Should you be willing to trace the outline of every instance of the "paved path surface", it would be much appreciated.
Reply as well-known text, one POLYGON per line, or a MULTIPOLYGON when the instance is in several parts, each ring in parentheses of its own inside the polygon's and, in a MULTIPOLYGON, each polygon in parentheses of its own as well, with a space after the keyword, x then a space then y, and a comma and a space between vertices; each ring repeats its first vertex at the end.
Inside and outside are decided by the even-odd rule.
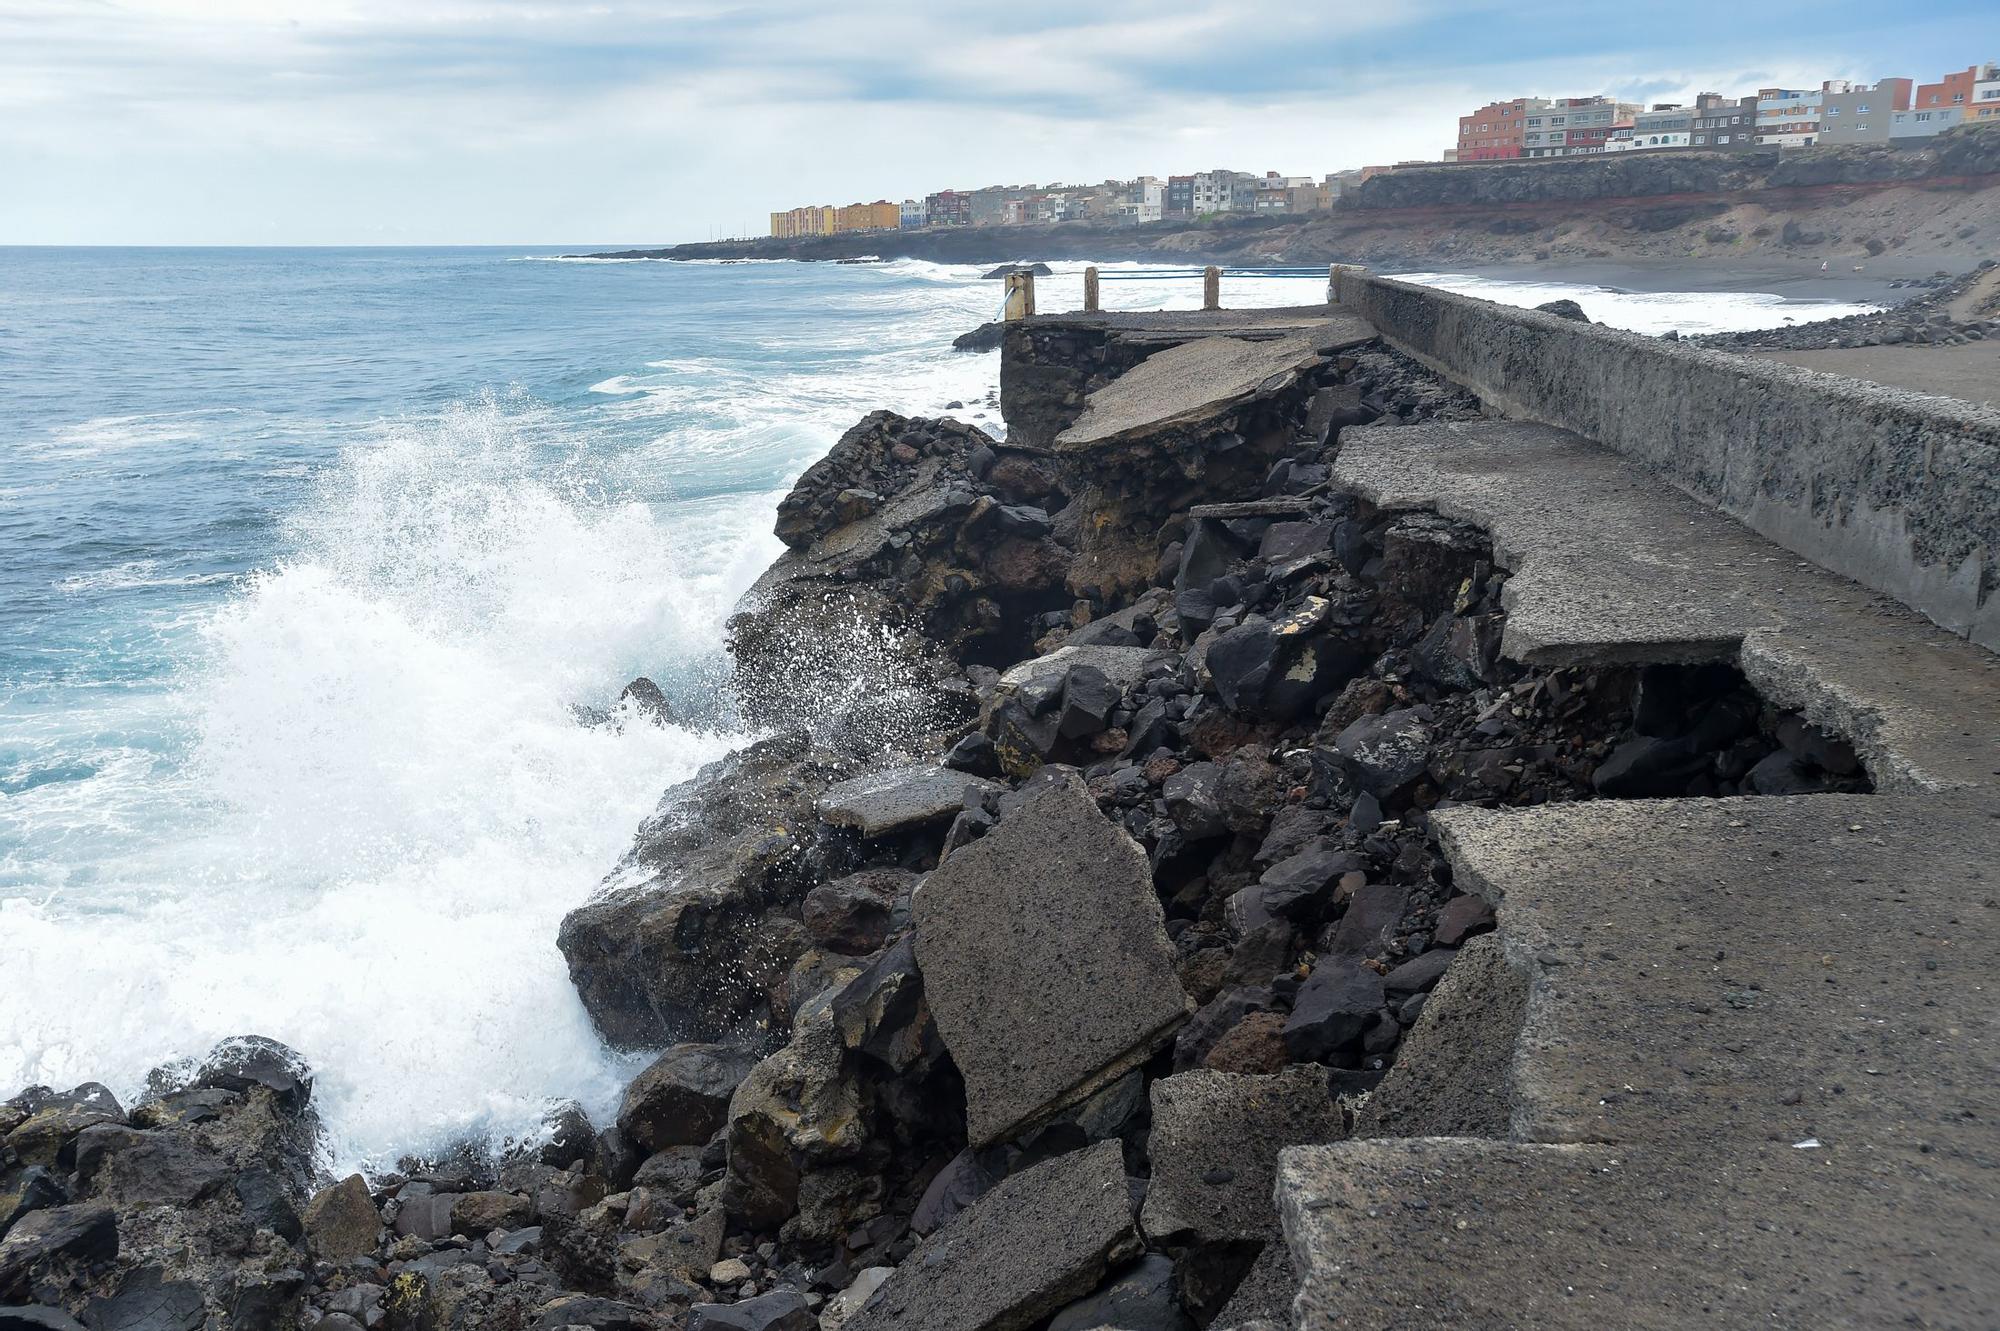
POLYGON ((1884 795, 1604 802, 1520 810, 1452 810, 1437 816, 1459 883, 1498 902, 1497 960, 1439 988, 1420 1026, 1515 1034, 1510 1059, 1465 1048, 1465 1068, 1483 1067, 1485 1096, 1469 1097, 1437 1068, 1385 1082, 1378 1096, 1403 1101, 1379 1121, 1435 1133, 1285 1151, 1276 1191, 1301 1285, 1299 1327, 1995 1327, 2000 1317, 2000 711, 1996 658, 1750 534, 1593 444, 1542 426, 1484 422, 1346 433, 1337 478, 1389 507, 1434 507, 1489 526, 1510 580, 1509 652, 1557 661, 1679 659, 1736 652, 1761 690, 1854 737, 1884 795))
POLYGON ((1918 392, 1958 398, 1990 406, 2000 405, 2000 340, 1939 347, 1899 345, 1802 351, 1756 352, 1760 358, 1918 392))

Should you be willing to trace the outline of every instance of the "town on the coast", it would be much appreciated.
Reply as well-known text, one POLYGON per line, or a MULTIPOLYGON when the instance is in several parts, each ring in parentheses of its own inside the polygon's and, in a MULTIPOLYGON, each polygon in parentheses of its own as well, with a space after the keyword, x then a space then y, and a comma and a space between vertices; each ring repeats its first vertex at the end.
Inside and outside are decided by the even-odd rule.
MULTIPOLYGON (((1795 149, 1868 143, 1919 143, 1959 124, 2000 117, 2000 63, 1988 61, 1922 84, 1906 77, 1883 78, 1872 85, 1829 79, 1815 89, 1769 87, 1741 97, 1702 92, 1692 104, 1659 103, 1646 107, 1604 95, 1559 98, 1521 97, 1490 103, 1458 118, 1456 144, 1442 151, 1442 164, 1559 158, 1618 152, 1677 150, 1737 152, 1763 147, 1795 149)), ((1343 170, 1316 177, 1217 169, 1182 175, 1147 175, 1086 185, 999 185, 970 190, 947 189, 904 201, 805 206, 770 214, 770 236, 777 238, 944 227, 1049 224, 1073 221, 1142 223, 1230 214, 1298 214, 1329 210, 1343 194, 1381 173, 1440 162, 1408 161, 1343 170)))

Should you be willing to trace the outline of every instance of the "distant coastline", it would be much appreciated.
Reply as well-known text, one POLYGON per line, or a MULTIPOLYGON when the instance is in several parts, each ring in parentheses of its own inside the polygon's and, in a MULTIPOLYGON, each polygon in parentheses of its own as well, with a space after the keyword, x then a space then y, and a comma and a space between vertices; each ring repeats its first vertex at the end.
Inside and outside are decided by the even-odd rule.
POLYGON ((2000 149, 2000 125, 1959 130, 1924 149, 1843 148, 1805 154, 1765 153, 1753 160, 1703 153, 1610 156, 1402 171, 1376 177, 1327 212, 1235 216, 1135 224, 1087 221, 991 227, 951 227, 696 243, 605 252, 580 257, 688 260, 910 258, 946 263, 993 263, 1016 259, 1298 264, 1343 261, 1396 269, 1637 263, 1803 275, 1820 270, 1893 278, 1961 271, 2000 253, 2000 149))

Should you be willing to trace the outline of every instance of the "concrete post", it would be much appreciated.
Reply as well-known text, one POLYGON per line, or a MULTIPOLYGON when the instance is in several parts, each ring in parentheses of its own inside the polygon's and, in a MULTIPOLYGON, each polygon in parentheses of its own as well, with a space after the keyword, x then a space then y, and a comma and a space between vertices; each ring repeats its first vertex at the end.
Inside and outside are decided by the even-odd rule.
POLYGON ((1220 309, 1220 290, 1221 268, 1211 265, 1204 269, 1203 306, 1204 311, 1216 311, 1220 309))
POLYGON ((1340 289, 1344 279, 1364 277, 1369 270, 1363 265, 1335 263, 1329 265, 1329 301, 1337 304, 1340 300, 1340 289))
POLYGON ((1029 272, 1008 273, 1004 278, 1005 292, 1004 320, 1010 322, 1035 315, 1034 275, 1029 272))
POLYGON ((1100 311, 1099 269, 1095 266, 1087 266, 1084 272, 1084 310, 1088 313, 1095 313, 1100 311))

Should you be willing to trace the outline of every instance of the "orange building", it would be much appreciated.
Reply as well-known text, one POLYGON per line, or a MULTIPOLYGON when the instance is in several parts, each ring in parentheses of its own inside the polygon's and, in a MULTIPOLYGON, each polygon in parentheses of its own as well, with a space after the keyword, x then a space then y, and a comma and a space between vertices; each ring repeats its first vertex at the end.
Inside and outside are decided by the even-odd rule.
POLYGON ((1456 160, 1461 162, 1520 158, 1523 154, 1525 119, 1530 112, 1544 109, 1550 104, 1546 99, 1518 98, 1511 101, 1491 103, 1459 119, 1456 160))
POLYGON ((839 208, 833 229, 838 232, 897 230, 901 223, 901 214, 899 205, 883 200, 872 203, 857 203, 839 208))
POLYGON ((1920 111, 1955 107, 1968 112, 1968 119, 1975 100, 1975 84, 2000 79, 2000 68, 1990 63, 1985 65, 1969 67, 1964 71, 1947 75, 1937 83, 1917 85, 1913 109, 1920 111))

